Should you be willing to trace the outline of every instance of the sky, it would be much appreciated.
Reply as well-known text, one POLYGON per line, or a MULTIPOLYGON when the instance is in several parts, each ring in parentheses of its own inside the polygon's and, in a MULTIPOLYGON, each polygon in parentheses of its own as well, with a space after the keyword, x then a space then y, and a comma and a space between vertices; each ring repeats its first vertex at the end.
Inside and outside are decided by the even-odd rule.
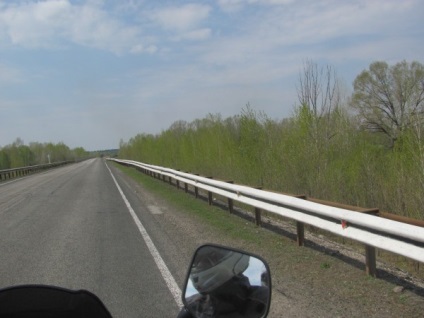
POLYGON ((321 66, 332 65, 350 94, 355 77, 374 61, 381 60, 393 64, 403 60, 424 62, 424 0, 302 0, 212 0, 208 1, 84 0, 0 0, 0 147, 10 144, 19 137, 25 142, 62 142, 72 148, 81 146, 88 150, 96 150, 118 148, 120 140, 126 141, 140 133, 159 133, 178 120, 190 121, 212 114, 220 114, 224 118, 239 114, 248 103, 255 110, 264 112, 270 118, 278 120, 291 116, 298 101, 296 87, 305 61, 311 60, 321 66))

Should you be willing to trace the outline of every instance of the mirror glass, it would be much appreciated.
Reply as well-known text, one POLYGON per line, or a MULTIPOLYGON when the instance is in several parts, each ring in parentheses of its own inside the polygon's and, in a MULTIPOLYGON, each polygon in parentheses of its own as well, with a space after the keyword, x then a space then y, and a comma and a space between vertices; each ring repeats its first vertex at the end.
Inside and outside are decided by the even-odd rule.
POLYGON ((269 270, 267 264, 259 258, 230 249, 211 245, 207 245, 199 248, 194 255, 187 281, 183 300, 186 307, 194 317, 249 317, 256 318, 265 317, 269 308, 271 291, 269 270))

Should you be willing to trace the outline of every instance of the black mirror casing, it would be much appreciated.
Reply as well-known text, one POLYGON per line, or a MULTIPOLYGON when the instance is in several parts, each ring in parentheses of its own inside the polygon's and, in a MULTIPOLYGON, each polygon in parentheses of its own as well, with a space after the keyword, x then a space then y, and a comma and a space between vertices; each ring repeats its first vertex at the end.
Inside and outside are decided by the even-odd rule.
POLYGON ((186 310, 194 317, 240 317, 259 318, 266 317, 269 311, 271 299, 271 277, 268 264, 259 256, 236 249, 213 244, 201 245, 195 252, 186 276, 182 298, 186 310))

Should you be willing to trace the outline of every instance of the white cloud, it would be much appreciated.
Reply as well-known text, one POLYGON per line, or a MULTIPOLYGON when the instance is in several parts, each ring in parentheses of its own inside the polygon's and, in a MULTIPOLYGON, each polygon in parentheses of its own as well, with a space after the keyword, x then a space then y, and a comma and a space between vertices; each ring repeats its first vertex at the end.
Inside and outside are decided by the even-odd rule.
POLYGON ((178 7, 172 7, 162 8, 152 13, 152 17, 154 21, 164 28, 169 30, 173 30, 186 31, 195 28, 203 21, 208 17, 211 10, 211 7, 207 5, 197 4, 188 4, 178 7))
POLYGON ((139 30, 135 27, 127 26, 112 18, 104 11, 98 8, 87 5, 77 9, 74 15, 75 22, 70 27, 68 31, 71 38, 75 43, 102 49, 110 50, 116 53, 120 53, 131 49, 135 46, 139 45, 139 30))
POLYGON ((218 4, 220 8, 224 11, 229 12, 233 12, 238 11, 249 5, 286 5, 290 4, 294 2, 294 0, 218 0, 218 4))
POLYGON ((4 6, 0 13, 0 24, 4 34, 5 32, 12 44, 26 46, 24 47, 45 46, 45 42, 49 40, 61 27, 64 22, 64 16, 69 11, 70 7, 69 3, 64 0, 49 1, 36 3, 26 3, 13 6, 4 6))
POLYGON ((102 1, 92 1, 79 5, 73 4, 68 0, 48 0, 33 2, 18 2, 18 4, 4 4, 0 8, 0 34, 3 38, 3 42, 8 41, 12 44, 27 48, 47 48, 65 45, 69 43, 97 48, 119 53, 131 50, 141 42, 141 30, 136 26, 130 26, 116 18, 102 8, 102 1))
POLYGON ((152 54, 156 53, 158 50, 158 49, 155 45, 151 45, 147 47, 145 47, 141 44, 137 44, 130 49, 130 53, 135 54, 145 53, 146 52, 152 54))
MULTIPOLYGON (((300 59, 310 57, 324 58, 330 51, 333 56, 340 52, 341 57, 349 47, 356 50, 363 46, 369 47, 368 41, 377 41, 381 44, 388 44, 380 47, 387 47, 395 39, 394 34, 401 34, 405 38, 405 30, 412 29, 409 20, 417 22, 416 18, 410 19, 417 2, 411 1, 385 1, 384 5, 380 2, 357 0, 348 2, 330 1, 312 1, 296 2, 289 5, 278 6, 257 11, 256 15, 243 15, 244 21, 238 20, 234 23, 240 26, 238 31, 229 36, 223 37, 208 47, 202 57, 203 61, 220 65, 227 65, 233 63, 251 63, 255 61, 283 55, 297 54, 300 59)), ((259 1, 223 0, 219 3, 226 5, 246 5, 250 3, 261 4, 269 4, 276 1, 265 0, 259 1)), ((400 54, 405 48, 398 46, 396 54, 400 54)), ((282 0, 281 5, 290 2, 282 0)), ((380 55, 384 50, 379 50, 380 55)), ((411 39, 415 38, 412 34, 411 39)))
POLYGON ((244 0, 218 0, 218 4, 222 10, 229 12, 232 12, 240 10, 246 3, 246 1, 244 0))
POLYGON ((180 35, 174 38, 177 41, 184 40, 188 40, 197 41, 204 40, 208 39, 211 35, 212 32, 211 29, 207 28, 201 28, 203 29, 199 29, 180 34, 180 35))

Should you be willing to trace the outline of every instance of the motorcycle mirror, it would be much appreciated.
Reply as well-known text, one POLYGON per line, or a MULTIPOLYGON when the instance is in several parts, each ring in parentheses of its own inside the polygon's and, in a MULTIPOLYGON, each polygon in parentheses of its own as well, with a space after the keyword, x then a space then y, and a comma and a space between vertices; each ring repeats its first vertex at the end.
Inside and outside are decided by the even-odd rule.
POLYGON ((217 245, 207 244, 199 247, 194 254, 186 279, 183 295, 183 301, 185 308, 194 317, 240 317, 259 318, 266 317, 269 311, 271 296, 271 277, 268 264, 261 257, 242 251, 217 245))

